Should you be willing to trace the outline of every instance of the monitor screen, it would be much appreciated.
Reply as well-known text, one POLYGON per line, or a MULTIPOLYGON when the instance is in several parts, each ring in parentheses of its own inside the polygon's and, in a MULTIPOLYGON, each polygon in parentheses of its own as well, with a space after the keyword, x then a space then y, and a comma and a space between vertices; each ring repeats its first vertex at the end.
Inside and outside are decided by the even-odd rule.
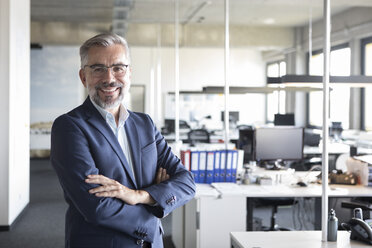
POLYGON ((175 130, 175 120, 173 119, 165 119, 164 122, 164 126, 167 130, 168 132, 173 133, 175 130))
POLYGON ((274 125, 276 126, 281 125, 285 125, 294 126, 295 124, 295 118, 293 113, 288 113, 290 114, 275 114, 274 119, 274 125))
POLYGON ((303 143, 304 131, 302 127, 286 127, 271 127, 257 128, 255 135, 255 159, 258 161, 287 160, 299 160, 303 158, 303 143))
MULTIPOLYGON (((235 123, 239 121, 239 112, 237 111, 229 111, 229 122, 233 122, 235 123)), ((224 121, 224 111, 221 111, 221 121, 224 121)))
POLYGON ((239 137, 237 147, 238 145, 238 149, 244 150, 243 163, 249 163, 249 161, 253 161, 254 159, 254 134, 255 130, 253 128, 251 129, 240 129, 239 132, 239 137))
MULTIPOLYGON (((165 119, 164 122, 164 128, 166 128, 168 132, 172 133, 175 132, 175 120, 173 119, 165 119)), ((187 122, 183 120, 179 120, 179 125, 180 129, 189 129, 190 127, 187 122)))

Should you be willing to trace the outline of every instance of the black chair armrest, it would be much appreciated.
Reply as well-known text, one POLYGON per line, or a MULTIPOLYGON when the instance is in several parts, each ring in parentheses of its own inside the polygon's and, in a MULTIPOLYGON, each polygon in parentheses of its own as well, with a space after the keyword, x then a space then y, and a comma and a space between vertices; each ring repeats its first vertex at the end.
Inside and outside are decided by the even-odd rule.
POLYGON ((341 205, 341 207, 346 208, 352 209, 357 208, 361 208, 362 210, 371 211, 372 211, 372 204, 371 204, 364 202, 342 202, 341 205))

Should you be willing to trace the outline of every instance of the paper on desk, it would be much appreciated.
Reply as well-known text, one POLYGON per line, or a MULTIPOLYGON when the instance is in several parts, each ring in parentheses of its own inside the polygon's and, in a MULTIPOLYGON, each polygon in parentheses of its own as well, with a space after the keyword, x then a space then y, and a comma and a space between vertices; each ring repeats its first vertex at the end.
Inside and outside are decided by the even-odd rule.
POLYGON ((228 195, 243 195, 244 193, 240 186, 235 183, 221 182, 219 183, 212 183, 211 186, 213 187, 223 195, 225 194, 228 195))
POLYGON ((214 188, 210 186, 212 185, 206 184, 196 184, 196 193, 195 197, 198 198, 196 197, 204 196, 219 197, 220 193, 214 188))

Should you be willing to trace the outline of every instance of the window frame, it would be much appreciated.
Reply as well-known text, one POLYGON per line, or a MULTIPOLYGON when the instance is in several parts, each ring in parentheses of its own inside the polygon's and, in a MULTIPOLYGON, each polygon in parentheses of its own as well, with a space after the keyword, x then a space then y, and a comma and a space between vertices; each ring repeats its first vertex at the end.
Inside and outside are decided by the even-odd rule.
MULTIPOLYGON (((272 65, 277 64, 278 66, 278 73, 279 73, 278 77, 280 77, 281 72, 280 71, 280 63, 284 62, 286 65, 286 69, 287 67, 287 63, 285 59, 283 58, 284 59, 280 59, 272 61, 266 63, 266 71, 265 69, 266 79, 268 76, 268 67, 272 65)), ((265 109, 265 123, 273 123, 273 121, 269 120, 268 117, 268 94, 266 94, 265 99, 266 104, 265 109)), ((267 84, 266 85, 267 87, 267 84)))
MULTIPOLYGON (((315 129, 322 129, 322 126, 311 125, 310 122, 310 92, 307 92, 306 95, 306 128, 315 129)), ((342 43, 331 47, 330 52, 337 50, 346 48, 350 48, 350 46, 349 42, 345 42, 347 43, 342 43)), ((310 73, 310 66, 309 62, 310 54, 311 53, 307 52, 306 57, 307 58, 306 63, 306 71, 309 76, 310 73)), ((317 55, 323 53, 323 49, 312 50, 312 56, 315 55, 317 55)), ((329 114, 330 116, 330 112, 329 110, 329 114)))
MULTIPOLYGON (((360 60, 361 58, 360 65, 361 65, 360 70, 361 75, 365 75, 365 63, 366 59, 365 55, 366 45, 372 43, 372 36, 370 36, 360 40, 361 52, 360 60)), ((366 91, 365 93, 365 88, 361 88, 360 105, 360 129, 365 131, 366 130, 365 115, 365 97, 366 91)))

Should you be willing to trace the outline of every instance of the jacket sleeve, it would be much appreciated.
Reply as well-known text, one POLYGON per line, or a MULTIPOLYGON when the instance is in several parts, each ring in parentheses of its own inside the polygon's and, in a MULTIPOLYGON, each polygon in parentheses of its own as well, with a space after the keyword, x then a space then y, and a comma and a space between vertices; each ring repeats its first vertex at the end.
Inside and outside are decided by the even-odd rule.
POLYGON ((178 207, 185 204, 195 196, 195 184, 193 176, 191 172, 185 169, 179 158, 172 153, 171 149, 167 144, 164 138, 156 128, 154 124, 152 124, 157 148, 158 161, 157 162, 158 166, 165 168, 170 177, 170 179, 158 184, 154 184, 144 189, 150 194, 157 203, 156 207, 148 207, 153 214, 159 218, 162 218, 178 207))
POLYGON ((77 209, 87 222, 116 230, 138 239, 142 239, 148 242, 152 242, 154 238, 155 232, 158 228, 158 219, 143 205, 139 204, 134 206, 126 204, 120 200, 113 198, 96 197, 87 191, 100 185, 89 184, 84 181, 89 174, 97 174, 99 173, 90 150, 88 140, 81 128, 68 115, 63 115, 55 121, 52 128, 51 141, 51 162, 58 176, 67 201, 77 209))

